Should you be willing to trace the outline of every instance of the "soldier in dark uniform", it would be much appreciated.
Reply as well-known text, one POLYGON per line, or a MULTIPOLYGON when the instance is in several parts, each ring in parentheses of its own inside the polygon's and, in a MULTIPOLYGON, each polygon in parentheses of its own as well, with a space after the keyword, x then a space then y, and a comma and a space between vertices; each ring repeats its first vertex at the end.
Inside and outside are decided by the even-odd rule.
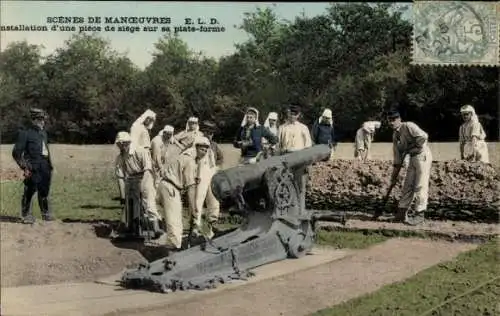
POLYGON ((12 156, 24 173, 24 191, 22 199, 22 208, 21 215, 24 223, 33 224, 35 219, 32 213, 31 207, 33 195, 37 192, 39 205, 42 215, 42 219, 46 221, 50 221, 54 219, 49 208, 49 203, 48 198, 51 182, 52 170, 53 168, 48 147, 47 133, 44 128, 45 127, 46 113, 40 109, 31 109, 30 112, 32 121, 30 125, 20 131, 12 152, 12 156))

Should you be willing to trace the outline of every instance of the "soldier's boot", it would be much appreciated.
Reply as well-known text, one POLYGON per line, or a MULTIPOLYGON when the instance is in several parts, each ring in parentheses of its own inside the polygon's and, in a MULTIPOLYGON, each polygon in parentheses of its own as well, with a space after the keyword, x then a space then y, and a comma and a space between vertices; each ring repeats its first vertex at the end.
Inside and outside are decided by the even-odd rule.
POLYGON ((398 208, 395 213, 394 221, 395 220, 397 222, 404 222, 406 218, 407 210, 406 208, 398 208))
POLYGON ((54 221, 55 219, 51 213, 49 206, 49 202, 47 197, 40 198, 39 196, 39 204, 42 215, 42 219, 45 221, 54 221))
POLYGON ((22 219, 22 223, 25 224, 34 224, 35 222, 35 217, 33 215, 29 214, 30 215, 23 216, 22 219))
POLYGON ((195 223, 195 219, 193 217, 190 224, 190 227, 187 239, 186 247, 189 248, 194 244, 196 244, 200 241, 200 237, 202 237, 202 235, 200 232, 199 226, 195 223))
POLYGON ((153 239, 157 239, 163 235, 164 235, 165 231, 161 229, 160 224, 160 220, 156 218, 150 218, 149 220, 151 224, 152 231, 154 232, 154 236, 153 239))
POLYGON ((417 212, 412 210, 410 211, 408 211, 405 215, 404 223, 411 226, 415 226, 423 223, 425 219, 424 212, 425 211, 421 211, 417 212))
POLYGON ((32 207, 31 198, 27 197, 25 193, 22 199, 21 206, 22 210, 21 211, 21 217, 22 223, 27 224, 32 224, 35 222, 35 218, 32 214, 32 207))
POLYGON ((210 220, 207 225, 208 227, 208 231, 206 235, 207 239, 210 240, 215 236, 215 231, 214 233, 215 227, 215 226, 217 223, 217 221, 215 220, 210 220))
POLYGON ((160 221, 159 219, 159 228, 165 232, 166 232, 166 221, 165 219, 161 219, 160 221))
POLYGON ((379 219, 383 214, 383 210, 379 208, 377 208, 374 213, 372 217, 372 221, 373 219, 374 221, 379 219))

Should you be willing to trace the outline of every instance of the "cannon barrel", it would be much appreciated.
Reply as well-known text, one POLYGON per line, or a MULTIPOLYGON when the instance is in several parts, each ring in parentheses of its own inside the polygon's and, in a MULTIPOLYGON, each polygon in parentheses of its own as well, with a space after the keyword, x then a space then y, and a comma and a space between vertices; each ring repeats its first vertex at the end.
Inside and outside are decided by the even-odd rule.
POLYGON ((273 156, 267 159, 262 160, 258 163, 239 166, 221 171, 214 175, 211 182, 212 191, 216 198, 220 201, 232 196, 235 192, 241 188, 243 192, 258 188, 261 184, 262 179, 267 169, 277 166, 282 166, 284 161, 290 169, 298 169, 319 161, 329 160, 332 151, 328 145, 316 145, 296 152, 289 153, 279 156, 273 156))

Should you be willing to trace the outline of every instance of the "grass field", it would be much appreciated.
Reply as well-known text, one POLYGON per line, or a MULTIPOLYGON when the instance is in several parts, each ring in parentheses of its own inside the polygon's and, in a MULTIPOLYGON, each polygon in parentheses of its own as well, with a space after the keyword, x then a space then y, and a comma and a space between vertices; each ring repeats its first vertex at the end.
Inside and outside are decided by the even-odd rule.
MULTIPOLYGON (((117 151, 116 147, 109 145, 91 145, 87 146, 65 145, 52 145, 51 151, 55 168, 51 193, 51 201, 54 213, 58 218, 81 219, 87 220, 100 219, 117 219, 120 211, 118 203, 111 198, 118 196, 117 184, 113 176, 113 164, 117 151)), ((21 181, 6 181, 2 179, 0 186, 1 198, 1 215, 17 216, 19 212, 21 194, 23 185, 21 181)), ((434 160, 445 160, 456 159, 458 155, 458 145, 454 143, 434 143, 430 145, 433 153, 434 160)), ((2 176, 7 171, 20 173, 11 156, 12 145, 0 145, 0 156, 2 176)), ((383 143, 373 143, 373 159, 391 160, 391 144, 383 143)), ((239 152, 230 145, 221 145, 224 155, 224 168, 235 166, 238 160, 239 152)), ((352 159, 353 143, 340 143, 335 154, 335 158, 344 159, 352 159)), ((500 148, 496 142, 490 145, 490 158, 492 162, 498 161, 500 148)), ((37 203, 33 203, 35 214, 39 214, 37 203)))
MULTIPOLYGON (((435 312, 427 315, 495 315, 496 302, 494 298, 500 294, 500 284, 498 279, 492 280, 499 272, 496 263, 498 256, 496 241, 482 246, 478 249, 459 257, 456 261, 437 266, 422 272, 405 282, 388 286, 377 292, 319 312, 318 315, 418 315, 451 298, 479 285, 484 282, 494 280, 476 291, 441 307, 435 312)), ((51 150, 55 167, 51 196, 51 203, 56 217, 60 219, 87 220, 118 219, 121 209, 118 202, 111 199, 119 195, 113 174, 113 162, 118 150, 114 146, 108 145, 83 146, 61 145, 52 145, 51 150)), ((363 248, 388 239, 379 235, 364 236, 358 233, 335 233, 319 232, 318 243, 340 247, 363 248)), ((22 191, 22 182, 18 180, 10 181, 3 178, 0 184, 1 204, 0 216, 18 216, 22 191)), ((434 160, 449 160, 458 158, 458 144, 454 143, 431 143, 434 160)), ((0 157, 2 176, 7 172, 19 172, 11 157, 12 145, 0 145, 0 157)), ((373 143, 373 159, 391 160, 391 144, 383 143, 373 143)), ((221 145, 224 153, 224 168, 236 165, 240 153, 229 145, 221 145)), ((341 159, 352 159, 353 143, 341 143, 338 147, 334 157, 341 159)), ((500 148, 497 143, 489 144, 491 162, 498 165, 500 148)), ((39 217, 38 204, 34 201, 34 214, 39 217)))

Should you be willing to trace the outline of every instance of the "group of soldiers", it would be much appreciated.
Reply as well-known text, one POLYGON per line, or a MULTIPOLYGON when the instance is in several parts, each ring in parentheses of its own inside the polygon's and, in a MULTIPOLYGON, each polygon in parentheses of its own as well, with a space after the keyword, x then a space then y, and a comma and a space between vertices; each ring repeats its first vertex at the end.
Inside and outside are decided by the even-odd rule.
MULTIPOLYGON (((214 236, 213 227, 217 221, 219 213, 219 201, 213 196, 210 186, 211 178, 220 167, 223 160, 222 153, 218 146, 212 139, 215 128, 214 122, 204 122, 202 131, 197 117, 191 117, 187 120, 186 129, 176 134, 173 126, 167 125, 151 140, 149 134, 156 120, 156 115, 152 110, 147 110, 131 125, 130 132, 120 131, 117 135, 115 142, 120 151, 116 160, 116 173, 123 205, 126 197, 133 198, 141 206, 137 213, 142 212, 153 225, 153 229, 160 239, 159 243, 171 249, 180 249, 182 245, 183 219, 182 197, 186 194, 191 221, 191 233, 195 236, 201 236, 201 222, 203 205, 207 203, 207 212, 206 216, 209 228, 206 237, 210 239, 214 236)), ((127 226, 131 219, 127 219, 124 211, 121 221, 127 226)), ((140 214, 135 214, 134 218, 140 217, 140 214)))
MULTIPOLYGON (((153 229, 160 237, 158 242, 173 250, 181 249, 182 245, 183 224, 182 219, 183 199, 185 195, 190 218, 190 236, 202 236, 210 240, 214 235, 214 226, 218 219, 220 208, 219 202, 214 196, 210 185, 212 177, 221 167, 224 158, 222 152, 213 138, 217 125, 209 121, 199 122, 198 117, 189 117, 184 130, 176 134, 173 126, 167 125, 150 141, 150 132, 156 120, 156 113, 147 109, 132 125, 129 132, 121 130, 117 135, 115 142, 120 151, 115 164, 122 202, 124 205, 126 196, 139 200, 144 213, 153 225, 153 229), (203 214, 208 225, 208 230, 202 231, 201 224, 203 214)), ((252 107, 247 109, 234 141, 234 147, 241 149, 240 164, 252 164, 271 155, 293 152, 312 146, 313 142, 333 144, 333 133, 332 114, 330 110, 325 111, 315 127, 318 131, 312 135, 306 125, 298 121, 301 109, 297 106, 290 106, 287 113, 288 117, 282 126, 278 126, 278 113, 270 112, 263 126, 259 121, 259 111, 252 107), (323 126, 328 135, 323 135, 323 126)), ((126 226, 129 220, 124 212, 122 221, 126 226)))
MULTIPOLYGON (((162 238, 160 242, 170 249, 181 249, 183 228, 182 197, 186 193, 191 220, 192 235, 201 235, 201 217, 206 203, 206 218, 209 228, 204 234, 209 240, 214 234, 213 227, 217 221, 220 210, 219 202, 212 193, 210 183, 213 175, 221 168, 223 161, 222 152, 213 138, 216 128, 215 122, 205 121, 200 125, 197 117, 189 117, 184 130, 176 134, 173 126, 167 125, 150 141, 150 132, 156 120, 156 114, 148 109, 131 125, 130 132, 120 131, 117 135, 115 142, 120 151, 116 160, 116 174, 123 204, 128 194, 139 201, 142 210, 154 225, 154 229, 162 238)), ((316 144, 329 144, 334 151, 336 144, 334 135, 332 110, 325 109, 310 131, 308 127, 299 121, 301 108, 292 104, 287 110, 286 120, 280 126, 278 114, 274 112, 269 113, 263 125, 259 124, 259 111, 252 107, 247 109, 235 138, 233 146, 241 150, 240 164, 252 164, 269 156, 298 151, 316 144)), ((423 220, 423 213, 427 207, 428 192, 432 155, 428 145, 428 135, 414 122, 403 122, 398 111, 389 111, 385 117, 393 131, 393 171, 391 177, 391 186, 397 182, 399 171, 404 163, 408 166, 396 218, 408 224, 417 224, 423 220)), ((24 223, 34 223, 34 218, 31 211, 31 199, 37 191, 43 221, 53 220, 48 198, 52 173, 52 166, 45 127, 46 113, 39 109, 31 109, 32 124, 21 131, 12 152, 13 157, 24 173, 24 193, 22 199, 21 215, 24 223)), ((459 130, 459 138, 461 159, 489 163, 485 132, 472 106, 466 105, 459 109, 464 121, 459 130)), ((355 157, 362 160, 369 159, 369 152, 374 133, 382 124, 378 121, 369 121, 364 123, 356 133, 355 146, 355 157)), ((305 190, 305 180, 298 185, 305 190)))
MULTIPOLYGON (((460 112, 463 122, 459 128, 459 141, 460 159, 472 162, 478 162, 489 163, 489 155, 486 140, 486 134, 482 125, 479 120, 474 108, 470 105, 465 105, 460 108, 460 112)), ((354 157, 362 161, 370 160, 370 149, 376 130, 381 127, 381 121, 368 121, 363 123, 361 127, 357 130, 355 138, 355 148, 354 157)))

